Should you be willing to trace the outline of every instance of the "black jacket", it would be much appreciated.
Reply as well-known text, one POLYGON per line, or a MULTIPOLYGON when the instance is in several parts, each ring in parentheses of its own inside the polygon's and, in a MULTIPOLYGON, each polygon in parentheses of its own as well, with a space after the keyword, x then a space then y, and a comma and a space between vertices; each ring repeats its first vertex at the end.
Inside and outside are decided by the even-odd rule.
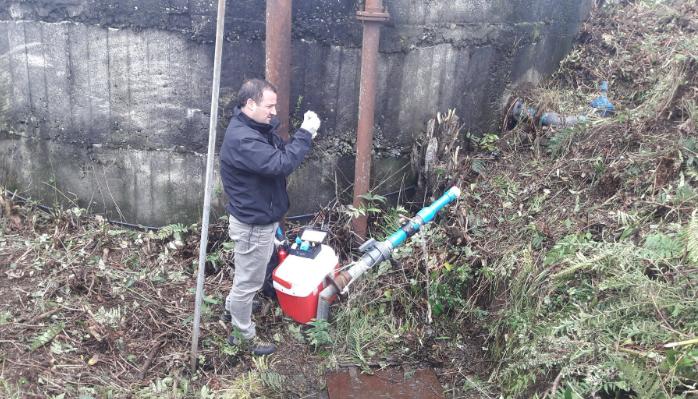
POLYGON ((286 142, 274 133, 281 123, 273 116, 270 124, 258 123, 250 118, 237 107, 226 132, 220 154, 220 167, 222 183, 229 200, 225 209, 240 221, 249 224, 269 224, 280 221, 289 209, 290 204, 286 188, 286 177, 299 167, 310 147, 311 133, 304 129, 300 129, 286 142))

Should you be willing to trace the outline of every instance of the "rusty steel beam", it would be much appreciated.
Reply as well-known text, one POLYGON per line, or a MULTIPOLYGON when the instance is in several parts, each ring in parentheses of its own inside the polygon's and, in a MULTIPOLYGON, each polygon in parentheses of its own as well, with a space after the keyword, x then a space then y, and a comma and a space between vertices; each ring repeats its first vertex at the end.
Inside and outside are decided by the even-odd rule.
POLYGON ((277 94, 276 117, 281 123, 278 133, 285 140, 289 138, 290 83, 291 35, 292 0, 266 0, 266 47, 265 78, 277 88, 277 94))
MULTIPOLYGON (((370 187, 371 156, 374 119, 378 53, 381 25, 389 19, 389 13, 382 7, 382 0, 366 0, 364 9, 357 12, 357 19, 362 20, 364 24, 361 63, 359 110, 357 134, 357 149, 355 169, 354 195, 353 206, 358 209, 365 203, 365 199, 359 196, 369 193, 370 187)), ((363 240, 366 236, 367 220, 366 214, 353 219, 354 232, 363 240)))

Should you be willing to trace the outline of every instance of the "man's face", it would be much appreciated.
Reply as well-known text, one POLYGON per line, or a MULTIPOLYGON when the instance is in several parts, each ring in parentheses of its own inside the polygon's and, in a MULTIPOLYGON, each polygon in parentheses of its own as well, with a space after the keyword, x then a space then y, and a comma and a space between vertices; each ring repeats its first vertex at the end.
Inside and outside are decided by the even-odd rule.
POLYGON ((249 99, 246 106, 243 110, 252 119, 257 122, 270 124, 271 117, 276 115, 276 107, 277 94, 270 90, 265 90, 259 103, 255 103, 252 99, 249 99))

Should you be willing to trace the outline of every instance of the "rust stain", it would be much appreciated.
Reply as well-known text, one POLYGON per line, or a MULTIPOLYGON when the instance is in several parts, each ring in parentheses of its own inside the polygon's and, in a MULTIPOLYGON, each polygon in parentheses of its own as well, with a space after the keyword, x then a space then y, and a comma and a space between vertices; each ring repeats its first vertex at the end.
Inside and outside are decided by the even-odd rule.
POLYGON ((402 368, 393 368, 376 371, 374 375, 358 374, 355 368, 347 371, 335 371, 328 373, 327 378, 328 395, 330 399, 366 399, 379 398, 402 399, 421 399, 444 398, 443 390, 433 369, 414 370, 402 368))

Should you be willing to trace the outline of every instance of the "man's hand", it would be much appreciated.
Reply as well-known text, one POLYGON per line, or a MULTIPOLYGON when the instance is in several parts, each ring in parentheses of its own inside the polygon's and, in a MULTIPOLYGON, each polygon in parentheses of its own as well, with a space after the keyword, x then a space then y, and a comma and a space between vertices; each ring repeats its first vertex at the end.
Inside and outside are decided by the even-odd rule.
POLYGON ((318 117, 315 112, 311 111, 307 111, 304 115, 304 120, 300 128, 307 130, 312 134, 312 138, 315 138, 316 135, 321 123, 318 117))

